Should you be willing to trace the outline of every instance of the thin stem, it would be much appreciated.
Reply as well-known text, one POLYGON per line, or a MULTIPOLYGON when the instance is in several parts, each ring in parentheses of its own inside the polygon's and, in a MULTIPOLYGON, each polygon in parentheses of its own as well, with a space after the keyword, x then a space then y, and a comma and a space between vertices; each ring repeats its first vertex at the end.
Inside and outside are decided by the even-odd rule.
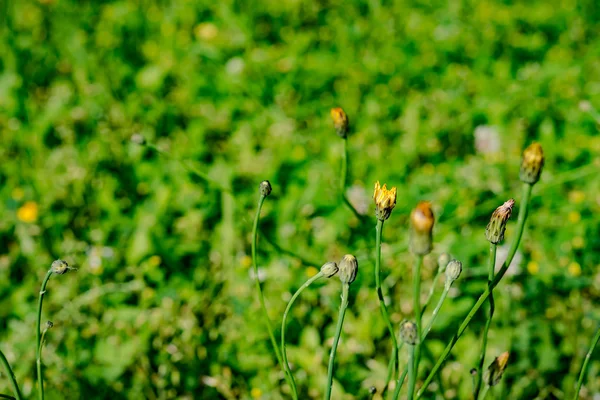
POLYGON ((9 379, 11 383, 12 389, 16 399, 21 400, 22 396, 14 374, 12 370, 8 361, 2 351, 0 351, 0 362, 3 366, 5 373, 9 379))
POLYGON ((290 300, 283 315, 281 330, 281 350, 283 361, 283 365, 285 369, 286 373, 290 377, 291 386, 293 397, 296 400, 298 399, 298 394, 295 382, 290 368, 288 362, 286 347, 285 335, 286 331, 286 323, 288 314, 292 306, 296 299, 301 293, 305 289, 313 282, 322 277, 324 273, 320 272, 305 282, 295 293, 290 300))
POLYGON ((414 345, 409 345, 408 374, 409 380, 408 395, 407 399, 412 400, 414 396, 415 387, 416 379, 415 375, 416 375, 416 368, 415 354, 416 350, 414 345))
POLYGON ((39 295, 38 309, 36 329, 36 364, 37 368, 38 388, 38 399, 43 400, 44 398, 43 373, 42 369, 41 350, 41 333, 40 329, 43 300, 43 297, 46 292, 46 287, 48 282, 53 272, 51 268, 47 273, 43 280, 39 295))
POLYGON ((345 313, 348 305, 349 285, 350 284, 344 283, 342 285, 342 291, 341 302, 336 330, 332 347, 329 359, 327 384, 324 399, 327 400, 331 399, 331 394, 333 382, 333 375, 334 361, 337 348, 341 334, 345 313))
POLYGON ((487 396, 488 392, 490 388, 490 386, 489 385, 485 385, 481 393, 479 400, 485 400, 487 396))
MULTIPOLYGON (((423 261, 423 256, 418 254, 413 274, 413 306, 415 313, 415 322, 417 330, 417 336, 419 339, 415 346, 415 372, 412 377, 416 381, 420 359, 421 345, 422 319, 420 299, 421 268, 423 261)), ((416 386, 413 382, 413 388, 416 386)))
POLYGON ((433 296, 437 282, 442 274, 442 269, 438 268, 437 272, 434 278, 430 288, 429 292, 425 301, 421 309, 421 314, 424 314, 433 296))
POLYGON ((355 208, 350 202, 346 196, 345 192, 346 190, 347 177, 348 163, 348 148, 348 142, 347 138, 343 138, 343 147, 341 168, 340 175, 340 194, 344 203, 353 213, 361 222, 364 218, 355 208))
MULTIPOLYGON (((268 314, 262 289, 260 283, 258 271, 256 251, 257 245, 257 233, 261 210, 266 196, 261 195, 258 204, 256 215, 254 221, 252 235, 252 262, 255 275, 255 280, 256 288, 263 313, 265 324, 267 328, 271 343, 274 349, 278 361, 281 366, 283 366, 283 362, 281 353, 274 336, 272 324, 268 314)), ((289 384, 292 385, 288 376, 286 375, 289 384)))
POLYGON ((600 339, 600 325, 593 339, 590 347, 585 357, 580 373, 576 390, 573 399, 576 400, 579 398, 579 393, 583 383, 589 362, 596 346, 600 339))
POLYGON ((468 326, 475 314, 482 306, 489 296, 490 290, 496 287, 508 269, 517 250, 521 239, 528 213, 529 201, 531 195, 532 185, 524 183, 523 186, 523 192, 516 230, 514 239, 508 252, 507 257, 501 268, 494 278, 491 284, 487 286, 485 290, 464 319, 459 328, 446 347, 423 384, 417 396, 417 400, 422 397, 427 387, 435 375, 439 370, 443 364, 456 343, 468 326))
POLYGON ((385 385, 382 392, 382 396, 383 398, 398 362, 398 346, 395 334, 388 313, 385 303, 381 287, 380 267, 381 263, 381 243, 382 229, 384 221, 378 219, 376 227, 376 243, 375 272, 376 290, 379 302, 381 313, 387 326, 392 342, 392 360, 394 361, 389 363, 385 385))

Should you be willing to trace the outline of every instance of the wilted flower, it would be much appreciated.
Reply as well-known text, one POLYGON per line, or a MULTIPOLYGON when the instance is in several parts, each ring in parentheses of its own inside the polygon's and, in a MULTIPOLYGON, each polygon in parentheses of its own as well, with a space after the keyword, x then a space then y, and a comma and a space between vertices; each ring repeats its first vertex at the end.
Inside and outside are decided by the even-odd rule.
POLYGON ((347 254, 342 259, 339 264, 339 272, 338 274, 342 283, 346 284, 350 284, 355 280, 358 268, 358 264, 357 259, 353 255, 347 254))
POLYGON ((260 183, 259 188, 261 196, 267 197, 268 196, 269 196, 272 190, 272 188, 270 182, 267 180, 265 180, 260 183))
POLYGON ((432 245, 432 232, 435 219, 429 202, 419 202, 416 208, 411 212, 410 219, 411 226, 410 245, 410 249, 414 254, 425 255, 431 251, 432 245))
POLYGON ((379 180, 375 184, 373 197, 376 207, 376 215, 377 219, 383 221, 389 218, 393 209, 396 205, 397 189, 396 187, 392 187, 389 191, 385 183, 381 188, 379 180))
POLYGON ((510 199, 495 210, 492 215, 490 221, 487 226, 485 232, 487 240, 494 244, 497 244, 503 240, 507 222, 510 217, 512 213, 512 209, 515 203, 514 199, 510 199))
POLYGON ((349 120, 346 114, 342 108, 338 107, 330 109, 330 114, 333 121, 336 132, 341 138, 346 138, 349 130, 349 120))
POLYGON ((533 185, 538 181, 545 162, 542 146, 538 143, 534 142, 523 151, 522 163, 520 171, 520 181, 533 185))
POLYGON ((490 364, 488 368, 484 374, 484 381, 487 385, 491 386, 495 386, 499 383, 506 368, 509 356, 509 352, 504 352, 499 356, 490 364))
POLYGON ((322 266, 320 270, 323 274, 325 277, 330 278, 334 276, 338 271, 339 270, 338 265, 334 262, 328 262, 322 266))

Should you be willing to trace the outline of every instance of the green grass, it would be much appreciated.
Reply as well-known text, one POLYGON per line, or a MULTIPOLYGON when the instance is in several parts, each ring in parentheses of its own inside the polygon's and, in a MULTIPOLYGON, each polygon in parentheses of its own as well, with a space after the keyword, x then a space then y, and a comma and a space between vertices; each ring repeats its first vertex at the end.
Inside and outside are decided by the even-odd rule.
MULTIPOLYGON (((268 178, 274 190, 263 208, 257 253, 270 317, 278 328, 288 299, 319 266, 349 253, 357 255, 361 270, 350 290, 350 302, 337 355, 332 399, 369 398, 369 387, 384 384, 391 348, 374 289, 374 207, 370 196, 376 179, 398 187, 398 203, 386 225, 381 278, 395 330, 403 319, 412 317, 412 258, 408 251, 408 216, 419 200, 431 201, 436 217, 433 253, 424 259, 422 292, 427 294, 442 251, 463 262, 463 275, 456 281, 421 354, 418 386, 487 284, 485 227, 493 210, 508 198, 520 196, 519 168, 522 149, 535 139, 543 145, 547 164, 533 192, 530 214, 516 261, 494 293, 496 307, 488 341, 485 366, 505 350, 512 354, 501 384, 489 392, 488 398, 571 398, 580 369, 600 317, 600 181, 596 175, 600 165, 600 40, 597 36, 600 6, 593 1, 473 2, 370 1, 366 2, 266 0, 253 7, 249 2, 0 0, 0 348, 11 364, 25 398, 35 398, 35 310, 40 284, 52 261, 60 257, 79 270, 49 284, 42 317, 55 323, 44 339, 45 398, 215 399, 290 398, 263 324, 251 274, 251 234, 259 183, 268 178), (343 144, 333 129, 328 110, 336 105, 346 109, 352 128, 348 138, 348 198, 373 224, 364 224, 340 201, 339 178, 343 144), (152 150, 129 142, 136 132, 208 176, 211 182, 152 150), (498 138, 498 147, 487 152, 475 145, 475 130, 487 125, 498 138)), ((339 302, 339 286, 323 282, 305 291, 288 316, 287 352, 302 399, 322 397, 339 302)), ((469 370, 477 365, 485 313, 480 312, 457 344, 440 377, 447 399, 467 399, 473 391, 469 370)), ((600 361, 597 355, 590 359, 581 399, 600 393, 600 361)), ((0 393, 11 394, 10 380, 0 375, 0 393)), ((511 220, 506 233, 508 244, 516 226, 511 220)))

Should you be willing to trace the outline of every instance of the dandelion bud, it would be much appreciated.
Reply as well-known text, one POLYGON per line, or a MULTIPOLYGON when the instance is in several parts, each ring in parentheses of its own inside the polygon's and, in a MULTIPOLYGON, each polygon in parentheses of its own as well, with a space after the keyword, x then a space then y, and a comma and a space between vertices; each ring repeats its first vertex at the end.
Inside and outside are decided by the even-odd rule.
POLYGON ((442 253, 438 258, 438 266, 440 273, 444 273, 446 270, 446 268, 451 259, 449 254, 447 253, 442 253))
POLYGON ((68 264, 68 263, 62 260, 55 260, 51 265, 51 267, 52 273, 60 275, 65 274, 69 270, 71 269, 68 264))
POLYGON ((532 185, 538 182, 540 175, 544 165, 544 156, 542 146, 538 143, 534 142, 524 150, 520 172, 520 179, 521 181, 532 185))
POLYGON ((458 279, 462 271, 462 264, 459 260, 453 259, 447 264, 445 272, 446 279, 446 283, 447 285, 451 285, 454 281, 458 279))
POLYGON ((272 188, 270 182, 267 180, 265 180, 261 182, 259 188, 261 196, 265 197, 269 196, 272 190, 272 188))
POLYGON ((144 136, 136 133, 137 134, 132 135, 130 139, 131 141, 132 142, 138 145, 143 146, 147 144, 147 142, 144 136))
POLYGON ((499 383, 506 368, 509 356, 509 352, 504 352, 499 356, 490 364, 488 368, 484 374, 484 381, 487 385, 491 386, 495 386, 499 383))
POLYGON ((431 251, 432 245, 432 232, 435 219, 429 202, 419 202, 416 208, 411 212, 410 219, 411 227, 410 244, 410 248, 413 253, 419 255, 426 255, 431 251))
POLYGON ((322 266, 320 270, 323 275, 328 278, 332 277, 337 273, 339 269, 336 263, 334 262, 328 262, 322 266))
POLYGON ((385 183, 381 188, 378 180, 375 184, 373 197, 376 207, 376 216, 378 220, 384 221, 389 218, 393 209, 396 204, 396 200, 397 190, 395 186, 388 190, 385 183))
POLYGON ((510 217, 512 213, 512 209, 515 203, 514 199, 510 199, 503 204, 494 211, 488 224, 485 232, 487 240, 494 244, 497 244, 503 240, 507 222, 510 217))
POLYGON ((400 326, 400 334, 401 338, 406 344, 411 345, 415 345, 417 342, 417 328, 415 323, 411 321, 403 321, 400 326))
POLYGON ((47 321, 46 324, 46 330, 52 328, 53 326, 53 322, 51 321, 47 321))
POLYGON ((353 255, 347 254, 342 259, 339 264, 339 275, 340 279, 343 284, 350 284, 355 280, 358 268, 358 264, 357 259, 353 255))
POLYGON ((349 120, 346 114, 342 108, 338 107, 331 109, 330 114, 333 121, 336 132, 341 138, 346 138, 349 130, 349 120))

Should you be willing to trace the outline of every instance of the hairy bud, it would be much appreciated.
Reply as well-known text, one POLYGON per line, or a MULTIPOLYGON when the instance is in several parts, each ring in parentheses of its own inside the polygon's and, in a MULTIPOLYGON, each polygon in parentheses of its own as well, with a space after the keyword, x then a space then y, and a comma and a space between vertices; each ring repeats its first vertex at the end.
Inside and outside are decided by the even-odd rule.
POLYGON ((65 274, 67 272, 71 269, 66 261, 60 260, 55 260, 51 265, 52 274, 53 273, 59 275, 65 274))
POLYGON ((411 228, 410 243, 410 248, 413 253, 419 255, 426 255, 431 251, 432 245, 432 232, 435 220, 434 215, 429 202, 419 202, 416 208, 411 212, 410 219, 411 228))
POLYGON ((259 188, 261 196, 267 197, 268 196, 269 196, 272 190, 272 188, 270 182, 267 180, 265 180, 260 183, 259 188))
POLYGON ((355 280, 358 269, 358 264, 357 259, 353 255, 347 254, 342 259, 339 264, 339 272, 338 274, 342 283, 347 284, 351 284, 355 280))
POLYGON ((446 285, 451 285, 454 281, 458 279, 461 274, 462 270, 462 264, 459 260, 453 259, 447 264, 445 272, 446 280, 446 285))
POLYGON ((417 342, 417 328, 415 322, 405 320, 401 323, 400 328, 400 334, 401 338, 406 344, 411 345, 415 345, 417 342))
POLYGON ((323 274, 325 277, 330 278, 334 276, 338 271, 339 270, 338 265, 334 262, 328 262, 322 266, 320 270, 323 274))
POLYGON ((507 222, 510 217, 512 213, 512 209, 515 203, 514 199, 510 199, 495 210, 492 215, 490 221, 487 226, 485 233, 487 240, 494 244, 497 244, 503 240, 507 222))
POLYGON ((540 176, 545 162, 542 146, 538 143, 533 143, 525 149, 523 153, 521 169, 520 170, 520 179, 521 181, 532 185, 538 182, 540 176))
POLYGON ((330 114, 333 121, 336 132, 341 138, 346 138, 349 130, 349 120, 346 114, 342 108, 338 107, 330 109, 330 114))

